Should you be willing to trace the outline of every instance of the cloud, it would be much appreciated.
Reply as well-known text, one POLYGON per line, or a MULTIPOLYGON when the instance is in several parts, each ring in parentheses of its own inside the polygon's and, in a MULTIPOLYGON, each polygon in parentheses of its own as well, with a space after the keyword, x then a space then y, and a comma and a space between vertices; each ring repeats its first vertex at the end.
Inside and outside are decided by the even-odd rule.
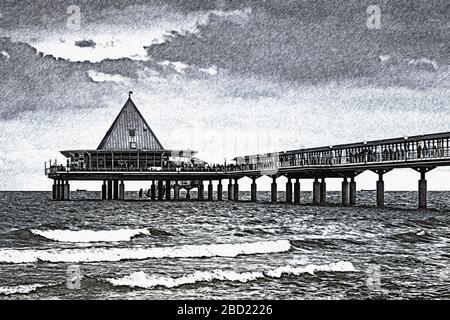
POLYGON ((186 69, 190 66, 186 64, 178 61, 175 61, 175 62, 164 60, 166 61, 164 61, 157 63, 163 66, 168 66, 174 69, 177 73, 182 74, 184 74, 186 69))
POLYGON ((218 74, 218 70, 217 66, 213 66, 215 65, 212 66, 208 68, 199 68, 199 70, 213 76, 218 74))
POLYGON ((129 79, 120 75, 116 74, 108 74, 100 72, 98 72, 94 70, 89 70, 88 73, 89 77, 95 82, 127 82, 129 79))
MULTIPOLYGON (((152 44, 146 48, 152 58, 174 61, 179 61, 204 68, 213 65, 242 77, 260 76, 275 81, 285 81, 306 84, 322 83, 351 80, 355 82, 372 80, 372 85, 391 86, 389 85, 408 86, 436 85, 425 72, 420 78, 418 72, 411 77, 409 65, 403 62, 427 57, 438 65, 448 66, 450 62, 448 54, 450 38, 449 33, 444 29, 450 9, 443 1, 435 1, 432 5, 418 1, 401 1, 382 4, 383 23, 380 30, 369 30, 366 25, 367 14, 364 9, 368 6, 368 1, 318 1, 313 3, 302 1, 269 1, 263 3, 242 1, 250 8, 230 12, 234 15, 239 11, 244 18, 237 22, 230 19, 228 14, 221 13, 211 14, 207 22, 199 27, 197 31, 183 34, 175 33, 168 36, 165 43, 152 44), (395 73, 389 68, 380 68, 380 57, 386 57, 385 52, 396 59, 390 59, 389 64, 395 64, 395 73), (429 16, 425 21, 423 17, 426 12, 429 16)), ((430 65, 423 62, 417 63, 417 71, 426 71, 430 65)), ((381 60, 384 64, 389 61, 381 60)))

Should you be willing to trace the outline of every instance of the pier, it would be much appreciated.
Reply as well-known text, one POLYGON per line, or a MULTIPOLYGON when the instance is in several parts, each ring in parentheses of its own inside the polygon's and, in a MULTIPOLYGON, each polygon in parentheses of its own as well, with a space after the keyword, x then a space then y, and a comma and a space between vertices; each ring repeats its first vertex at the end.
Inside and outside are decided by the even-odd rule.
POLYGON ((271 203, 279 202, 277 179, 283 176, 287 178, 285 202, 300 205, 301 181, 305 179, 313 179, 313 205, 323 205, 327 203, 327 179, 334 178, 342 179, 341 202, 343 206, 357 206, 357 190, 355 177, 366 171, 372 171, 378 175, 378 180, 374 184, 376 188, 376 202, 378 207, 384 207, 384 176, 395 169, 408 168, 418 172, 418 208, 423 209, 427 208, 427 172, 441 166, 450 166, 450 132, 396 138, 278 152, 237 157, 229 164, 209 164, 195 157, 196 152, 189 150, 168 150, 164 148, 132 100, 131 95, 96 150, 69 150, 60 152, 67 158, 66 164, 51 164, 45 167, 46 176, 54 181, 52 196, 54 200, 70 200, 70 181, 82 180, 101 181, 102 200, 125 200, 125 181, 147 181, 149 186, 149 198, 154 201, 172 201, 180 200, 180 190, 187 190, 186 199, 190 200, 190 189, 197 189, 198 199, 212 201, 222 201, 224 180, 228 185, 227 194, 228 201, 239 201, 239 180, 245 176, 251 179, 251 202, 257 202, 257 179, 263 176, 271 177, 271 203), (213 181, 217 181, 216 198, 214 199, 213 181), (207 183, 207 196, 205 197, 204 183, 207 183))

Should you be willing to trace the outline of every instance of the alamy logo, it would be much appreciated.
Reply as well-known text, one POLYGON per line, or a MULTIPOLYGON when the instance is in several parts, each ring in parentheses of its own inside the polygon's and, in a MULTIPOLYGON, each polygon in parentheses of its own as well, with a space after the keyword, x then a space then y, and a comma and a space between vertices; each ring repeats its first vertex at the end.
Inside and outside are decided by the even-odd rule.
POLYGON ((371 30, 377 29, 377 30, 381 29, 381 10, 379 6, 377 5, 371 5, 369 6, 368 6, 366 11, 369 16, 367 19, 367 28, 371 30))
POLYGON ((75 5, 72 5, 67 8, 67 13, 69 16, 67 19, 67 24, 66 24, 68 29, 74 31, 79 31, 81 28, 81 11, 80 7, 75 5))
POLYGON ((66 285, 68 289, 73 290, 77 290, 81 288, 81 278, 82 278, 81 274, 81 270, 79 265, 71 265, 67 267, 66 276, 66 285))

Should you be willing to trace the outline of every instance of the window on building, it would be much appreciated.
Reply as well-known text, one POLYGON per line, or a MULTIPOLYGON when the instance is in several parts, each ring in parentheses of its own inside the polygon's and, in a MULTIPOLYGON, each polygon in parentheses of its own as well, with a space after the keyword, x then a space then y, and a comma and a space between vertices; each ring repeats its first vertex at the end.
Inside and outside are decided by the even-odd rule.
POLYGON ((129 134, 132 138, 133 137, 136 135, 136 130, 134 129, 129 129, 129 134))
POLYGON ((147 127, 145 125, 143 128, 144 133, 145 132, 147 131, 147 127))
POLYGON ((137 145, 136 147, 136 142, 130 142, 130 149, 136 149, 137 145))

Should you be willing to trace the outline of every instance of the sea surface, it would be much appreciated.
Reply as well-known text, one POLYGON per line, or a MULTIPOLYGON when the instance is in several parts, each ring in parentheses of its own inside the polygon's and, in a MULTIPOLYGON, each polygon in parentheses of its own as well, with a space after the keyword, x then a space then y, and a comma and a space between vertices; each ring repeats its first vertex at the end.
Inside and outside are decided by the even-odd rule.
POLYGON ((63 202, 51 201, 49 192, 0 192, 0 299, 450 299, 450 192, 429 192, 429 210, 416 210, 417 192, 386 192, 386 209, 375 208, 375 191, 358 192, 358 207, 339 207, 339 192, 329 192, 329 206, 304 205, 311 202, 311 193, 302 192, 302 205, 269 204, 270 192, 258 192, 258 203, 249 203, 249 192, 240 192, 241 202, 213 202, 203 201, 155 202, 137 199, 137 193, 127 192, 128 201, 100 201, 98 192, 72 192, 72 201, 63 202))

